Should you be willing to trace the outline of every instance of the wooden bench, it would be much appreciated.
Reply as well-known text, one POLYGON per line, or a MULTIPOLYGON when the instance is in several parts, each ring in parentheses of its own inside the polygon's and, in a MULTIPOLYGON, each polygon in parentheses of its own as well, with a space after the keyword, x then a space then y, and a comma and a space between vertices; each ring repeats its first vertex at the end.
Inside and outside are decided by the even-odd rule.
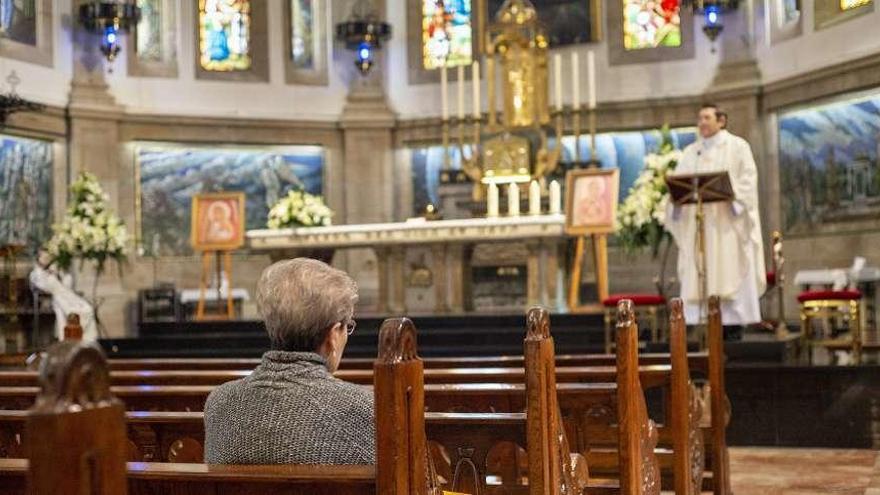
MULTIPOLYGON (((568 383, 557 385, 559 401, 572 444, 576 449, 589 457, 592 472, 597 474, 616 475, 618 464, 616 448, 617 431, 613 424, 616 411, 614 400, 615 387, 611 384, 583 384, 568 383)), ((425 389, 426 405, 430 411, 524 411, 524 391, 521 384, 467 384, 463 385, 427 385, 425 389)), ((674 448, 674 425, 664 425, 659 428, 660 443, 663 448, 657 451, 664 469, 664 480, 672 480, 673 458, 682 448, 674 448)), ((153 402, 162 388, 144 387, 144 397, 139 397, 140 387, 114 387, 136 401, 145 402, 150 407, 134 407, 142 410, 161 409, 153 402)), ((690 429, 695 423, 692 408, 697 405, 692 391, 679 393, 687 398, 676 402, 674 390, 672 404, 666 418, 676 418, 670 411, 685 411, 691 416, 688 423, 690 429)), ((201 410, 210 387, 167 387, 171 395, 179 394, 182 400, 187 400, 194 395, 201 394, 201 398, 191 410, 201 410)), ((683 320, 677 321, 680 328, 678 353, 680 357, 685 356, 683 320)), ((680 383, 688 383, 687 368, 678 363, 677 369, 684 371, 680 383)), ((0 390, 0 403, 8 402, 7 390, 0 390)), ((0 421, 0 438, 7 429, 6 438, 10 437, 9 428, 4 428, 0 421)), ((691 431, 691 441, 698 440, 702 437, 691 431)), ((693 452, 701 455, 703 450, 697 447, 693 452)), ((707 477, 707 486, 711 486, 712 476, 707 477)), ((674 320, 669 327, 677 328, 674 320)), ((700 469, 693 469, 692 473, 699 473, 700 469)), ((700 457, 692 463, 699 464, 700 457)), ((677 351, 673 347, 673 357, 677 351)), ((672 373, 673 383, 676 375, 672 373)))
MULTIPOLYGON (((476 415, 446 414, 444 415, 429 415, 428 420, 429 430, 436 429, 450 428, 457 433, 453 436, 449 431, 441 435, 442 442, 449 442, 449 438, 457 435, 472 444, 478 439, 483 438, 483 451, 489 445, 497 444, 497 437, 502 425, 508 424, 514 426, 519 424, 519 435, 521 436, 523 419, 521 414, 493 415, 476 415)), ((532 460, 535 456, 533 452, 541 442, 532 439, 533 431, 543 428, 546 422, 544 418, 559 418, 558 411, 555 415, 547 412, 549 410, 559 410, 555 403, 555 393, 550 393, 546 391, 555 389, 554 385, 543 382, 535 382, 535 376, 548 380, 555 374, 551 372, 553 367, 552 352, 552 340, 549 341, 549 348, 546 340, 532 339, 545 349, 550 348, 549 362, 546 358, 539 363, 530 365, 530 369, 544 369, 546 373, 529 373, 530 380, 527 389, 529 397, 528 401, 529 405, 528 409, 530 413, 536 410, 543 411, 540 414, 530 414, 528 421, 530 473, 534 472, 535 466, 532 460), (536 390, 545 395, 543 402, 534 400, 536 390), (554 404, 549 400, 552 396, 554 404)), ((198 418, 191 414, 177 417, 178 422, 187 423, 190 430, 182 432, 193 434, 182 438, 193 440, 188 442, 176 440, 178 444, 176 449, 171 445, 168 450, 174 455, 176 460, 186 460, 187 447, 198 442, 191 436, 197 436, 200 430, 199 428, 191 429, 198 418)), ((148 422, 154 425, 170 423, 171 415, 148 415, 141 413, 129 413, 129 431, 138 430, 137 425, 148 422)), ((641 390, 638 386, 638 380, 635 363, 637 359, 634 354, 629 360, 630 364, 627 373, 621 373, 621 377, 628 376, 626 383, 635 386, 632 390, 636 393, 625 394, 627 401, 633 401, 635 397, 641 396, 641 390)), ((642 397, 641 402, 641 410, 637 407, 620 407, 621 411, 630 411, 638 415, 640 411, 643 425, 637 428, 626 426, 621 431, 631 431, 640 432, 649 426, 644 409, 644 401, 642 397)), ((543 334, 549 337, 549 323, 544 312, 544 319, 530 317, 530 321, 546 321, 543 334)), ((629 462, 645 462, 644 455, 639 458, 635 458, 625 461, 621 461, 621 466, 630 466, 629 462)), ((620 485, 625 486, 641 482, 622 476, 620 485)), ((465 449, 457 448, 457 452, 464 453, 473 458, 474 448, 470 447, 465 449)), ((377 364, 376 386, 377 402, 380 386, 379 365, 377 364)), ((559 432, 551 432, 548 437, 555 441, 564 435, 559 432)), ((505 441, 512 441, 516 444, 517 436, 515 427, 514 434, 509 436, 505 441)), ((530 324, 530 337, 539 334, 533 331, 534 325, 530 324)), ((642 445, 646 440, 636 440, 634 444, 630 441, 627 445, 635 444, 642 445)), ((656 441, 656 434, 647 436, 648 441, 656 441)), ((561 447, 555 445, 551 451, 561 452, 561 447)), ((459 459, 456 465, 457 469, 465 459, 459 459)), ((621 425, 629 425, 630 421, 621 420, 621 425)), ((564 471, 565 466, 570 466, 566 463, 557 469, 564 471)), ((632 337, 637 335, 633 325, 632 337)), ((526 348, 529 353, 529 340, 527 339, 526 348)), ((551 493, 546 490, 532 493, 551 493)), ((653 449, 649 449, 650 457, 653 457, 653 449)), ((488 459, 488 450, 482 458, 488 459)), ((635 471, 627 470, 633 472, 637 471, 641 472, 641 468, 636 468, 635 471)), ((546 351, 538 355, 547 356, 546 351)), ((542 468, 537 472, 543 472, 546 468, 542 468)), ((543 455, 537 457, 543 460, 543 455)), ((531 476, 530 474, 530 479, 538 479, 531 476)), ((537 353, 532 351, 533 356, 537 353)), ((568 454, 562 457, 567 458, 568 454)))

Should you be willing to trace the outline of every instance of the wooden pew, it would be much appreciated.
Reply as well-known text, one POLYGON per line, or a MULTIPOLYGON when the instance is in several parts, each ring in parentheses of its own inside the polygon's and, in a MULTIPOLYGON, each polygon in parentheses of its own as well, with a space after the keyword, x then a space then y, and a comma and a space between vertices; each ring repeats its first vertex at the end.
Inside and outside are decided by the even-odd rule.
MULTIPOLYGON (((606 384, 558 384, 558 391, 563 414, 577 450, 588 455, 594 470, 598 473, 616 476, 619 467, 616 449, 610 450, 606 447, 617 438, 617 430, 594 416, 594 411, 604 411, 608 417, 615 415, 614 395, 617 387, 606 384)), ((460 385, 426 385, 426 405, 432 411, 524 411, 524 397, 522 385, 482 384, 460 385)), ((699 441, 703 436, 696 434, 693 408, 699 406, 692 391, 678 394, 688 398, 677 402, 685 406, 676 406, 675 390, 673 390, 672 411, 678 410, 690 415, 685 428, 689 429, 689 442, 699 441)), ((680 313, 673 305, 671 326, 674 330, 672 342, 679 345, 678 349, 672 347, 674 357, 677 350, 681 358, 685 356, 684 328, 680 313)), ((676 446, 671 450, 673 455, 684 450, 676 445, 676 439, 682 438, 674 433, 677 424, 660 426, 660 444, 667 447, 676 446)), ((694 486, 701 486, 698 479, 702 471, 702 445, 693 447, 688 457, 693 457, 690 471, 696 480, 694 486)), ((674 469, 669 450, 660 452, 665 479, 681 479, 681 467, 674 469)), ((678 382, 688 384, 687 367, 680 362, 688 359, 681 359, 675 368, 682 377, 678 382)), ((0 415, 0 438, 7 429, 6 439, 10 434, 0 415)), ((201 387, 203 398, 208 392, 210 387, 201 387)), ((147 388, 148 395, 156 390, 147 388)), ((157 450, 154 445, 149 451, 157 450)))
MULTIPOLYGON (((261 363, 261 358, 117 358, 108 360, 112 371, 205 370, 251 370, 261 363)), ((422 358, 425 369, 461 368, 511 368, 524 366, 524 356, 505 355, 503 356, 456 357, 438 357, 422 358)), ((615 354, 568 354, 556 356, 556 367, 589 366, 614 366, 616 358, 615 354)), ((705 375, 708 370, 708 354, 704 352, 688 353, 689 366, 691 370, 705 375)), ((372 369, 373 360, 366 358, 347 358, 342 361, 339 369, 346 370, 372 369)), ((665 364, 670 363, 670 355, 666 353, 640 353, 639 360, 642 365, 665 364)), ((24 367, 23 360, 20 367, 24 367)))
MULTIPOLYGON (((421 391, 420 368, 411 364, 418 360, 408 351, 395 350, 394 345, 414 345, 414 334, 410 341, 390 336, 377 364, 377 397, 396 407, 377 408, 377 425, 396 425, 394 431, 387 428, 377 433, 377 466, 212 466, 185 464, 167 465, 142 463, 126 466, 125 461, 129 446, 126 441, 123 406, 110 392, 110 377, 101 351, 96 346, 65 341, 53 347, 41 367, 41 391, 36 403, 25 419, 24 451, 28 462, 6 460, 0 466, 0 493, 21 494, 26 487, 31 495, 70 493, 76 487, 76 493, 102 495, 173 493, 182 495, 239 493, 248 495, 274 493, 303 494, 347 494, 376 493, 396 495, 433 495, 439 493, 427 453, 421 404, 418 400, 421 391), (403 486, 401 479, 410 481, 403 486)), ((391 322, 382 329, 392 333, 399 330, 400 326, 391 322)))
MULTIPOLYGON (((385 494, 435 493, 436 485, 424 441, 424 421, 421 392, 421 365, 415 355, 415 334, 411 324, 401 320, 387 323, 398 328, 397 332, 383 340, 383 349, 395 349, 391 352, 381 352, 376 367, 376 388, 377 402, 392 406, 377 409, 377 448, 376 491, 385 494), (396 471, 382 470, 392 464, 396 471), (430 481, 429 486, 423 490, 426 479, 430 481)), ((249 476, 261 476, 261 483, 271 483, 280 476, 289 484, 297 485, 296 480, 290 482, 291 472, 275 473, 270 466, 254 467, 232 466, 226 467, 181 465, 187 468, 180 470, 158 464, 130 465, 128 485, 133 493, 155 493, 159 492, 190 493, 189 488, 199 487, 199 481, 209 481, 213 491, 202 490, 197 493, 225 493, 235 491, 227 484, 238 484, 238 491, 249 476), (138 468, 149 473, 146 478, 138 474, 138 468), (247 472, 259 468, 259 473, 247 472)), ((533 416, 528 425, 523 414, 480 415, 436 414, 430 422, 440 428, 451 428, 471 445, 479 438, 488 445, 499 440, 521 442, 527 428, 537 428, 544 423, 540 414, 533 416)), ((204 430, 195 427, 198 413, 172 414, 129 413, 129 431, 137 431, 139 423, 167 424, 173 419, 188 429, 189 436, 176 440, 169 450, 180 460, 190 460, 186 455, 198 457, 199 453, 188 452, 188 448, 199 442, 193 438, 204 430)), ((316 475, 307 469, 295 474, 308 476, 308 488, 284 493, 350 493, 332 489, 328 491, 319 488, 329 483, 363 486, 371 478, 362 468, 356 481, 341 472, 322 474, 323 479, 315 481, 316 475)), ((577 464, 552 467, 553 457, 535 441, 531 441, 533 454, 529 455, 529 472, 584 473, 573 469, 577 464)), ((550 490, 543 484, 530 485, 527 492, 503 487, 499 493, 580 493, 566 490, 587 480, 563 476, 562 481, 554 478, 550 483, 550 490)), ((14 465, 4 463, 0 475, 5 487, 21 487, 22 464, 14 465)), ((114 402, 116 420, 121 421, 121 406, 110 396, 107 372, 103 370, 101 391, 114 402)), ((34 432, 29 425, 32 418, 28 414, 26 430, 26 451, 33 445, 34 432)), ((131 451, 116 445, 112 450, 120 460, 131 451)), ((34 457, 31 469, 43 462, 42 458, 34 457)), ((105 471, 102 463, 89 476, 105 471)), ((269 493, 269 491, 251 491, 249 482, 245 493, 269 493)), ((86 438, 78 438, 80 444, 89 449, 86 438)), ((573 458, 570 453, 558 450, 566 459, 573 458)), ((120 472, 121 461, 114 466, 117 477, 120 472)), ((108 492, 100 490, 93 493, 125 493, 117 490, 108 492)), ((555 442, 564 433, 552 434, 555 442)), ((533 386, 529 400, 537 394, 533 386)), ((498 491, 486 489, 479 493, 492 493, 498 491)), ((458 447, 457 452, 463 452, 471 449, 458 447)), ((71 435, 77 436, 79 430, 73 429, 71 435)), ((444 435, 440 441, 450 442, 444 435)), ((57 431, 47 422, 50 431, 57 431)), ((107 455, 97 461, 105 462, 107 455)))

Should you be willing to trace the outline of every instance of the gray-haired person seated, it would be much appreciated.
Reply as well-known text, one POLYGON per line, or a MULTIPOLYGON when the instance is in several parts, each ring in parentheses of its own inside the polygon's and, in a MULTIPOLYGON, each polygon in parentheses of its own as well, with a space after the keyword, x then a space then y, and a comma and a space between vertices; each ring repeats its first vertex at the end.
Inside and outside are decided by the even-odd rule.
POLYGON ((264 354, 261 362, 248 377, 223 384, 211 392, 205 406, 205 459, 206 463, 235 464, 375 464, 375 428, 373 395, 369 389, 334 378, 331 374, 337 369, 349 335, 355 328, 353 313, 358 296, 355 282, 345 273, 317 260, 298 258, 277 262, 263 271, 257 287, 257 304, 271 341, 272 349, 264 354))

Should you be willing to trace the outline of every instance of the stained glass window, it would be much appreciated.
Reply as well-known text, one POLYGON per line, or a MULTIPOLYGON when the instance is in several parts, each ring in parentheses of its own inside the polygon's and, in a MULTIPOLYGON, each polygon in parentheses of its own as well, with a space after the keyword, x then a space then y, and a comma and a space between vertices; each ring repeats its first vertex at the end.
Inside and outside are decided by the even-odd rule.
POLYGON ((0 38, 5 38, 20 43, 36 46, 37 40, 36 0, 0 0, 0 38))
POLYGON ((872 3, 873 0, 840 0, 840 7, 842 11, 851 10, 872 3))
POLYGON ((201 67, 206 70, 223 72, 248 70, 251 66, 250 46, 251 30, 251 3, 247 0, 199 0, 199 40, 200 62, 201 67))
POLYGON ((624 46, 625 50, 635 50, 659 47, 678 47, 682 45, 680 10, 680 0, 623 0, 624 46))
POLYGON ((136 54, 139 59, 147 61, 159 61, 163 60, 163 29, 162 20, 163 8, 162 6, 163 0, 138 0, 137 5, 141 10, 141 17, 136 29, 136 54))
POLYGON ((422 40, 423 64, 425 69, 436 69, 445 65, 449 67, 472 64, 472 15, 471 0, 422 0, 422 40))
POLYGON ((315 34, 313 29, 313 25, 315 13, 314 4, 314 0, 290 0, 291 4, 290 13, 291 17, 290 22, 291 29, 290 36, 291 43, 290 47, 291 51, 290 56, 294 67, 300 69, 313 69, 315 65, 315 34))
POLYGON ((797 21, 800 17, 800 9, 798 0, 777 0, 780 8, 779 25, 782 27, 797 21))

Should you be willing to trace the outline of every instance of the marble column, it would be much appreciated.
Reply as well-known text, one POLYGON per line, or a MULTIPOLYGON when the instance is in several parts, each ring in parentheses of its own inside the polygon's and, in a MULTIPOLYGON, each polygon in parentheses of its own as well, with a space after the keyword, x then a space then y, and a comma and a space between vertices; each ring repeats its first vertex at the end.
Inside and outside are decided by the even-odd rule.
MULTIPOLYGON (((119 215, 133 198, 125 194, 126 186, 132 179, 121 172, 120 162, 119 125, 123 110, 115 101, 105 78, 106 62, 99 50, 101 37, 86 31, 75 21, 73 27, 73 71, 69 96, 70 134, 69 148, 70 162, 69 179, 74 179, 79 172, 89 172, 95 175, 108 195, 110 208, 119 215)), ((108 261, 104 272, 98 281, 97 297, 102 301, 99 313, 106 336, 121 336, 126 334, 128 322, 126 317, 128 302, 133 299, 134 294, 127 294, 121 276, 113 261, 108 261)), ((94 266, 87 263, 77 275, 77 287, 90 297, 95 275, 94 266)), ((134 225, 129 223, 127 227, 132 238, 134 237, 134 225)), ((77 12, 80 1, 73 0, 73 12, 77 12)), ((129 256, 134 256, 134 242, 129 245, 129 256)), ((127 36, 122 42, 129 42, 127 36)))
MULTIPOLYGON (((341 178, 346 188, 342 199, 343 207, 336 221, 340 223, 354 224, 386 222, 394 220, 394 159, 393 130, 396 117, 388 105, 381 83, 382 64, 378 64, 368 76, 353 73, 349 94, 340 119, 340 125, 343 135, 343 161, 341 178)), ((377 292, 378 266, 373 253, 369 250, 347 250, 338 263, 359 283, 363 300, 368 301, 374 298, 377 292)))
POLYGON ((444 314, 449 311, 448 298, 447 267, 446 258, 447 244, 434 244, 432 247, 432 266, 435 302, 434 307, 435 314, 444 314))
POLYGON ((542 281, 541 264, 541 243, 529 242, 526 244, 527 254, 527 306, 530 307, 541 304, 541 290, 543 285, 542 281))

